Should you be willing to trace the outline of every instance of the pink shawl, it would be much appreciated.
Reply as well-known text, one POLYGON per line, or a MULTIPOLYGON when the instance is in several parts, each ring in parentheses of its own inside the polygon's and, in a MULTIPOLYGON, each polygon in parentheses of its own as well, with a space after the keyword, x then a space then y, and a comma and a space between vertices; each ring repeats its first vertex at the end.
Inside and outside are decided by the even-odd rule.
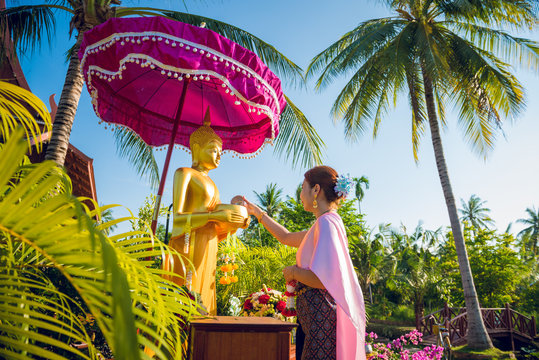
POLYGON ((300 246, 296 256, 297 266, 310 270, 316 275, 337 303, 337 360, 351 359, 358 360, 365 360, 365 309, 363 295, 348 252, 348 241, 343 223, 338 213, 330 212, 319 217, 315 223, 307 233, 300 246))

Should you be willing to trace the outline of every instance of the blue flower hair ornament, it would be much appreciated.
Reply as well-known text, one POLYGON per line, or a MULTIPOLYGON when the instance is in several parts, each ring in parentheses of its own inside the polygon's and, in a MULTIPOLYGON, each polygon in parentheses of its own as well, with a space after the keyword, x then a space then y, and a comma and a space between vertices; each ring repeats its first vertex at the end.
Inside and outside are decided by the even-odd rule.
POLYGON ((334 188, 335 193, 340 197, 345 198, 347 198, 351 193, 354 186, 354 182, 350 176, 348 175, 339 175, 337 178, 336 184, 334 188))

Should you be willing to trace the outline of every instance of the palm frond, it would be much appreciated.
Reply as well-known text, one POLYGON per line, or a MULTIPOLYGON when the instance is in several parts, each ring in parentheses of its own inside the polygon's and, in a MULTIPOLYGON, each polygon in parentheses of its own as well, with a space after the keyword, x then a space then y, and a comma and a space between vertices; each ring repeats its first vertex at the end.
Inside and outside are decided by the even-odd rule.
POLYGON ((353 30, 347 33, 337 41, 313 58, 307 69, 307 77, 311 77, 320 71, 323 71, 316 83, 316 88, 321 89, 332 83, 336 77, 344 74, 367 59, 378 51, 386 46, 394 37, 403 26, 402 20, 391 18, 383 18, 367 21, 362 23, 353 30))
MULTIPOLYGON (((2 299, 0 303, 0 314, 2 321, 0 328, 0 338, 3 345, 0 352, 6 358, 16 358, 17 354, 26 353, 27 355, 34 354, 44 358, 55 359, 63 358, 59 353, 63 353, 70 358, 85 359, 97 359, 97 351, 80 318, 75 315, 74 309, 80 306, 74 300, 68 297, 56 288, 47 278, 40 276, 39 271, 34 271, 30 263, 16 260, 24 260, 15 256, 9 264, 3 263, 0 274, 0 285, 2 289, 2 299), (74 343, 88 343, 89 356, 70 345, 74 343), (41 347, 39 343, 48 345, 41 347)), ((5 243, 6 248, 16 247, 10 237, 0 235, 5 243)))
MULTIPOLYGON (((55 20, 53 10, 47 5, 27 5, 13 7, 0 11, 0 29, 8 29, 16 49, 23 53, 28 51, 32 51, 44 41, 45 39, 49 44, 55 31, 55 20)), ((0 48, 0 55, 2 59, 10 49, 5 49, 2 44, 0 48)))
MULTIPOLYGON (((25 266, 35 269, 42 267, 55 267, 71 283, 90 311, 118 359, 130 359, 147 358, 141 346, 146 346, 156 353, 157 359, 182 358, 182 345, 186 335, 178 319, 179 315, 186 321, 198 312, 192 301, 180 287, 161 276, 176 276, 158 269, 147 269, 148 261, 143 261, 149 257, 174 255, 174 251, 156 241, 149 231, 132 232, 108 238, 102 231, 118 223, 118 219, 96 225, 92 219, 97 213, 85 214, 81 203, 69 194, 57 190, 57 184, 62 181, 53 162, 45 162, 37 165, 0 200, 0 237, 6 237, 14 244, 24 244, 27 250, 21 251, 24 256, 25 266)), ((55 340, 33 334, 30 341, 22 338, 28 326, 44 326, 34 313, 28 313, 27 321, 18 320, 8 324, 3 322, 0 330, 3 341, 7 334, 18 334, 22 337, 10 341, 11 352, 22 353, 44 356, 36 341, 56 347, 63 347, 55 340)), ((0 189, 5 189, 13 174, 19 170, 17 166, 25 152, 25 142, 20 140, 20 130, 4 146, 0 154, 0 189)), ((77 339, 87 339, 73 324, 67 335, 78 335, 77 339)), ((0 309, 5 309, 4 297, 0 296, 0 309)), ((10 252, 1 241, 2 253, 10 252)), ((7 267, 4 271, 13 271, 13 267, 7 267)), ((5 287, 1 287, 2 295, 7 291, 5 287)))
POLYGON ((133 166, 135 170, 140 176, 145 177, 149 180, 152 187, 157 188, 160 178, 158 166, 154 156, 154 152, 151 146, 148 145, 135 133, 126 127, 116 126, 113 131, 117 152, 120 157, 126 159, 133 166))
POLYGON ((514 117, 522 111, 524 106, 523 90, 519 82, 508 70, 508 66, 489 52, 479 48, 473 44, 446 29, 440 29, 439 33, 435 31, 433 36, 444 49, 452 72, 454 84, 453 93, 453 98, 458 107, 459 113, 459 122, 464 129, 465 135, 474 150, 478 152, 485 156, 493 145, 495 127, 501 123, 501 115, 514 117), (441 40, 442 36, 446 41, 441 40))
POLYGON ((436 27, 425 24, 419 24, 417 28, 414 44, 417 48, 417 52, 422 70, 435 83, 449 70, 446 57, 444 51, 440 48, 440 44, 436 42, 431 34, 436 27))
POLYGON ((423 82, 421 78, 420 68, 417 63, 413 62, 406 67, 406 75, 409 92, 409 100, 412 111, 412 143, 414 159, 416 163, 419 161, 418 153, 421 138, 424 133, 427 116, 424 100, 424 93, 423 82))
POLYGON ((366 129, 370 120, 374 121, 373 136, 377 135, 377 127, 382 115, 389 108, 388 95, 391 91, 398 92, 404 82, 405 76, 405 60, 411 56, 405 52, 412 50, 407 46, 402 46, 408 42, 402 39, 412 34, 412 26, 404 30, 382 49, 368 59, 356 72, 342 90, 335 101, 331 111, 334 118, 342 118, 345 126, 345 137, 351 140, 357 139, 366 129))
POLYGON ((235 26, 203 16, 179 12, 163 11, 163 14, 170 18, 197 26, 204 22, 207 28, 214 31, 223 36, 256 53, 265 64, 280 77, 287 80, 292 86, 301 87, 305 86, 303 75, 303 70, 297 65, 274 47, 252 34, 235 26))
POLYGON ((41 132, 40 127, 36 120, 42 120, 44 132, 52 130, 52 126, 50 114, 44 103, 37 97, 30 92, 20 87, 4 81, 0 81, 0 117, 1 121, 0 128, 0 139, 8 139, 15 128, 20 126, 24 129, 28 143, 28 148, 31 148, 32 138, 38 151, 42 149, 41 132))
MULTIPOLYGON (((238 271, 238 282, 225 286, 217 285, 220 291, 236 294, 241 297, 247 296, 251 293, 260 289, 262 285, 259 279, 267 279, 269 282, 263 285, 282 291, 286 290, 282 278, 282 269, 294 262, 297 249, 280 244, 275 247, 269 247, 235 248, 236 261, 240 267, 238 271)), ((220 248, 221 253, 226 249, 220 248)))
POLYGON ((281 116, 280 125, 280 132, 275 145, 275 152, 281 157, 291 161, 293 167, 299 166, 308 167, 312 167, 322 163, 322 156, 325 149, 325 145, 323 141, 307 118, 285 94, 287 105, 281 116))
POLYGON ((479 48, 492 53, 506 62, 519 64, 536 71, 539 67, 539 44, 535 41, 524 38, 515 37, 506 32, 501 30, 493 29, 475 24, 456 21, 446 22, 448 28, 458 32, 462 32, 467 39, 479 48))
POLYGON ((457 1, 445 0, 439 0, 435 2, 439 12, 449 19, 463 19, 471 23, 481 23, 493 26, 509 26, 515 28, 520 28, 524 26, 531 28, 537 24, 538 19, 537 14, 534 8, 538 3, 534 0, 524 0, 520 1, 508 0, 461 0, 457 1))

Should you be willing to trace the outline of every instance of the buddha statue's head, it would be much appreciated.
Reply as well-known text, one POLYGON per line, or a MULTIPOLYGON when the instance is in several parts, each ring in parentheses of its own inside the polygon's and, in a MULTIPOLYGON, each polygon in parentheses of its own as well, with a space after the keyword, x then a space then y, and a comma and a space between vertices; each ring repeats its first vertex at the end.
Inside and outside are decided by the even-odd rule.
POLYGON ((205 115, 203 125, 193 132, 190 137, 190 147, 192 154, 192 167, 195 168, 207 170, 211 170, 217 168, 219 164, 222 150, 222 140, 214 131, 210 126, 211 122, 209 108, 208 108, 205 115))

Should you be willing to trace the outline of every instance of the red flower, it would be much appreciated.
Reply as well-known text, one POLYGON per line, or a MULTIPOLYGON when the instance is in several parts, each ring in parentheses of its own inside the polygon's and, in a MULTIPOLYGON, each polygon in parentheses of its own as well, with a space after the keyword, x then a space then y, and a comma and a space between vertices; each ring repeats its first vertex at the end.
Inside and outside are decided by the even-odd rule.
POLYGON ((287 291, 286 290, 284 295, 288 297, 292 297, 296 296, 296 295, 295 291, 294 293, 291 293, 287 291))
POLYGON ((250 300, 251 299, 246 299, 243 306, 244 309, 247 310, 253 309, 253 306, 250 300))
POLYGON ((262 294, 264 295, 259 296, 258 300, 260 304, 267 304, 270 298, 270 296, 266 294, 262 294))
POLYGON ((295 309, 286 309, 282 311, 282 313, 285 317, 289 317, 296 316, 297 314, 295 309))
POLYGON ((278 311, 282 312, 286 307, 286 303, 284 301, 280 301, 275 305, 277 306, 275 306, 278 311))

